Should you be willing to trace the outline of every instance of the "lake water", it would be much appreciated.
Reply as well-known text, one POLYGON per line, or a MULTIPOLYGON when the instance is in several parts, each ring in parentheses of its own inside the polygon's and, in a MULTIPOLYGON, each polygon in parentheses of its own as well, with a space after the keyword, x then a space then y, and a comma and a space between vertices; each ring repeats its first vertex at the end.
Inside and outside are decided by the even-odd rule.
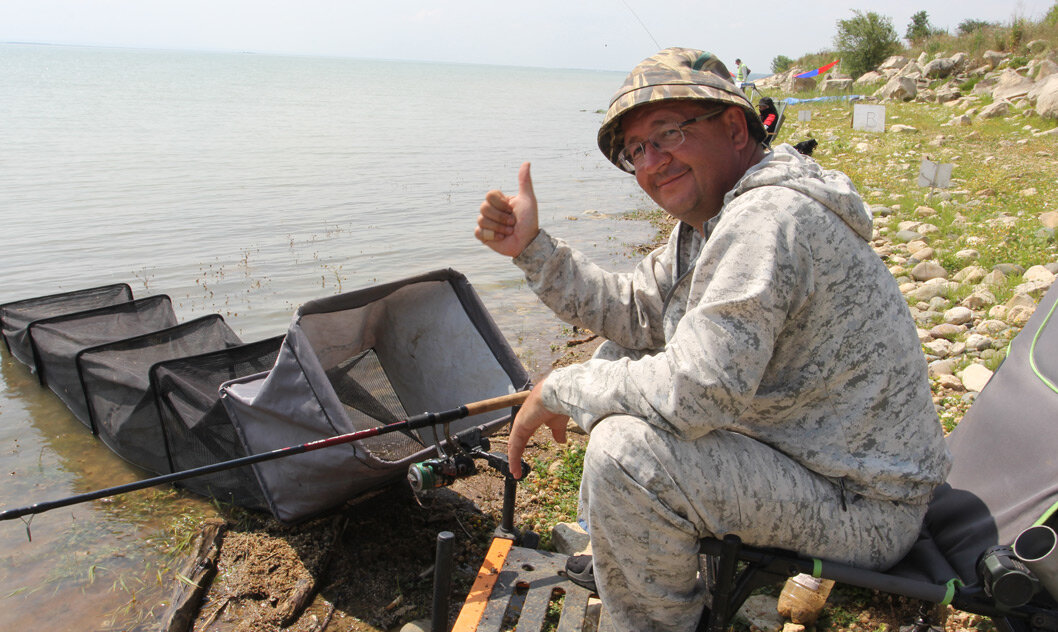
MULTIPOLYGON (((520 162, 531 160, 542 225, 577 245, 605 267, 628 267, 626 245, 644 241, 652 231, 643 223, 612 219, 622 213, 651 206, 630 178, 609 164, 595 147, 595 135, 610 95, 622 82, 622 73, 316 58, 0 44, 0 303, 121 281, 129 283, 137 296, 168 293, 182 320, 219 312, 246 342, 283 333, 296 306, 308 300, 441 268, 454 268, 468 277, 515 350, 532 356, 529 339, 556 323, 525 288, 517 268, 472 238, 478 206, 489 188, 514 191, 520 162)), ((98 630, 129 629, 158 618, 149 606, 169 591, 155 579, 170 538, 165 526, 209 512, 208 505, 161 491, 48 512, 26 525, 18 521, 0 522, 0 629, 98 630)), ((0 374, 0 508, 11 508, 134 480, 143 475, 110 454, 26 368, 3 352, 0 374)))

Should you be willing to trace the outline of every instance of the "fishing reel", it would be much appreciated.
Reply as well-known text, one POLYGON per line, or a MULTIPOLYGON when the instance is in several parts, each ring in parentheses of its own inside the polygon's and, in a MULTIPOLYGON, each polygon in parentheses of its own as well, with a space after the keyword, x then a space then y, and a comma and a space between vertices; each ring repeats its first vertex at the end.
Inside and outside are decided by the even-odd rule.
MULTIPOLYGON (((514 480, 510 473, 509 462, 506 455, 489 452, 490 444, 487 438, 483 436, 483 428, 479 427, 470 429, 454 437, 449 436, 447 424, 445 430, 445 440, 436 446, 442 456, 413 464, 409 467, 407 479, 414 493, 450 486, 457 480, 478 474, 477 460, 483 460, 489 466, 497 470, 507 479, 514 480)), ((523 476, 531 470, 530 465, 522 460, 523 476)))
POLYGON ((413 491, 420 493, 429 489, 435 489, 452 485, 456 480, 477 474, 477 468, 472 457, 467 455, 457 454, 458 455, 432 459, 411 465, 408 470, 407 479, 413 491))

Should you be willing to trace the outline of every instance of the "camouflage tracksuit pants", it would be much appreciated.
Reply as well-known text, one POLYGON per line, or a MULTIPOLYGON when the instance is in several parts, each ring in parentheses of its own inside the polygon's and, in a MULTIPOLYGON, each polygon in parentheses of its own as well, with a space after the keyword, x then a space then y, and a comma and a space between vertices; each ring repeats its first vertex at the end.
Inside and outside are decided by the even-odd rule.
POLYGON ((832 480, 816 474, 763 443, 737 433, 718 430, 688 442, 628 415, 613 415, 598 422, 591 430, 581 487, 580 511, 591 535, 595 578, 603 601, 619 631, 636 632, 694 630, 706 600, 705 584, 698 573, 698 539, 735 533, 748 543, 793 549, 817 556, 874 568, 887 567, 899 560, 915 541, 926 506, 871 500, 853 494, 842 503, 842 491, 832 480))

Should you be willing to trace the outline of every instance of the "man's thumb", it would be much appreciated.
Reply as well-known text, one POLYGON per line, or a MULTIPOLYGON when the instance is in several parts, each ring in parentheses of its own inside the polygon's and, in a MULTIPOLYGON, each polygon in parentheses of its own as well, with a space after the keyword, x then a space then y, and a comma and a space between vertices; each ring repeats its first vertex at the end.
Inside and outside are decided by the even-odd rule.
POLYGON ((521 165, 518 176, 519 192, 519 196, 523 196, 535 200, 535 192, 534 194, 530 170, 530 162, 526 162, 521 165))

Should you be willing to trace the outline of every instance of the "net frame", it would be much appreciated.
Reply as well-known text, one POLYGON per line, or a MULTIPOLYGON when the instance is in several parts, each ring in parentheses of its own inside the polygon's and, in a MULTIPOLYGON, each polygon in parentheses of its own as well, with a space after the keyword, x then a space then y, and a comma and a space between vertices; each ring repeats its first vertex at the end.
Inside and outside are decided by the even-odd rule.
MULTIPOLYGON (((247 456, 229 416, 219 397, 220 385, 227 381, 266 370, 275 364, 284 335, 274 337, 221 350, 159 362, 152 366, 149 373, 156 400, 170 470, 174 472, 187 470, 247 456)), ((205 496, 220 499, 245 508, 267 511, 267 503, 252 470, 244 467, 192 478, 175 483, 180 487, 205 496)))
POLYGON ((8 352, 24 364, 36 369, 28 330, 30 323, 49 318, 109 306, 133 300, 133 294, 130 286, 125 283, 118 283, 25 299, 17 300, 0 305, 0 335, 8 352))
POLYGON ((177 326, 178 321, 169 296, 162 294, 94 309, 34 321, 28 328, 36 370, 40 383, 55 392, 79 420, 98 434, 98 430, 92 422, 88 412, 88 407, 76 360, 78 354, 84 349, 177 326))
POLYGON ((171 327, 87 348, 78 352, 75 360, 86 401, 90 422, 99 436, 115 453, 134 465, 158 474, 169 472, 169 462, 154 390, 149 378, 150 369, 157 362, 229 348, 243 343, 219 314, 210 314, 171 327))
MULTIPOLYGON (((394 417, 456 409, 466 404, 526 389, 530 378, 464 276, 450 268, 302 304, 295 315, 274 368, 270 371, 225 383, 221 396, 248 454, 255 454, 316 441, 364 429, 349 410, 359 410, 343 401, 333 380, 333 370, 366 351, 373 349, 389 385, 398 397, 403 411, 390 411, 394 417)), ((405 479, 409 465, 438 455, 436 445, 444 439, 444 428, 427 427, 414 431, 422 446, 393 456, 377 453, 367 441, 352 442, 252 465, 273 515, 282 522, 301 521, 362 494, 405 479)), ((450 435, 478 427, 486 436, 512 420, 514 410, 483 413, 450 423, 450 435)), ((386 422, 368 415, 370 428, 386 422)))

